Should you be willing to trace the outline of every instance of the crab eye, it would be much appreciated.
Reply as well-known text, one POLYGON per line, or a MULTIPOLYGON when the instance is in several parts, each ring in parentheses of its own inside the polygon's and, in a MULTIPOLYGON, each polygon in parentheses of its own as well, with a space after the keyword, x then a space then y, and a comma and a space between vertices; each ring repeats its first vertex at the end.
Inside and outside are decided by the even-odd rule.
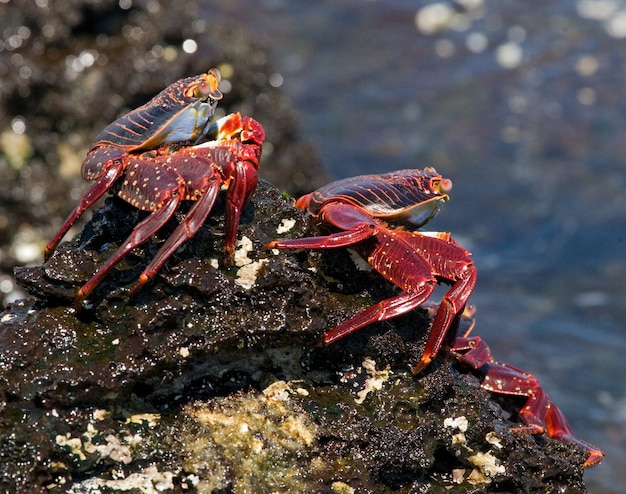
POLYGON ((183 90, 183 96, 187 98, 196 98, 205 100, 209 98, 216 101, 222 99, 223 95, 218 87, 221 80, 221 75, 217 69, 210 69, 207 73, 195 77, 193 82, 183 90))
POLYGON ((438 186, 438 190, 443 193, 447 194, 451 191, 452 187, 452 181, 449 179, 444 179, 442 178, 439 183, 438 186))
POLYGON ((197 87, 195 92, 197 97, 203 96, 207 96, 211 93, 211 89, 206 81, 202 80, 197 87))
POLYGON ((203 80, 196 84, 194 84, 187 88, 184 92, 184 96, 188 98, 202 98, 207 96, 211 94, 211 89, 208 83, 203 80))
POLYGON ((439 178, 435 179, 432 179, 431 184, 431 189, 436 192, 442 194, 448 194, 452 188, 452 182, 450 179, 439 178))

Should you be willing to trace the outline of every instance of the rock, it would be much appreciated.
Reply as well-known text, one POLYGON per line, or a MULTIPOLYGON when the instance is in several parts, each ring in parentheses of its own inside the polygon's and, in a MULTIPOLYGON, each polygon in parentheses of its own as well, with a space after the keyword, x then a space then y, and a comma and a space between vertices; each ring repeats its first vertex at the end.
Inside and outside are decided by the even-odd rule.
POLYGON ((394 291, 376 273, 359 270, 343 248, 334 252, 268 252, 260 248, 276 236, 296 237, 320 233, 316 225, 270 184, 262 180, 239 226, 237 266, 223 266, 223 203, 218 204, 205 226, 168 261, 165 269, 132 300, 127 292, 177 221, 167 225, 156 239, 135 250, 96 290, 93 297, 78 311, 72 308, 73 295, 124 239, 143 214, 112 196, 74 240, 65 244, 43 265, 18 269, 15 277, 31 297, 12 304, 0 317, 0 444, 1 487, 8 492, 201 492, 585 492, 581 467, 586 453, 571 445, 545 437, 510 433, 517 402, 490 396, 472 375, 458 369, 451 359, 441 355, 422 376, 414 377, 409 368, 419 357, 429 323, 428 312, 422 309, 362 330, 324 349, 315 346, 323 331, 394 291))
POLYGON ((62 2, 37 2, 18 0, 14 2, 0 2, 0 30, 3 34, 0 56, 0 173, 4 179, 0 183, 0 281, 4 282, 2 293, 9 293, 9 301, 16 297, 6 285, 14 282, 12 272, 14 266, 34 262, 87 185, 80 177, 80 165, 95 136, 111 121, 146 102, 174 81, 219 67, 223 77, 224 94, 214 118, 238 111, 261 122, 266 131, 263 161, 271 159, 271 166, 261 165, 261 176, 291 194, 299 195, 323 185, 328 179, 315 148, 299 135, 299 126, 295 113, 276 80, 280 78, 265 42, 241 25, 226 20, 217 12, 207 20, 197 17, 203 2, 188 0, 183 7, 171 0, 121 2, 117 0, 70 0, 62 2))

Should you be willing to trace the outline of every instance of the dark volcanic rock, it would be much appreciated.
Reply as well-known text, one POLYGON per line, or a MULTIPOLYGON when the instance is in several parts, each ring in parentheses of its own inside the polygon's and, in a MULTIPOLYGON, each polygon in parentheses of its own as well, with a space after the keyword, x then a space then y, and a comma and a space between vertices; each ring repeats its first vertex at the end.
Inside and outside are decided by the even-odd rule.
POLYGON ((511 433, 513 402, 496 402, 478 386, 477 378, 462 372, 448 359, 439 357, 423 376, 413 377, 409 366, 418 359, 429 322, 428 313, 420 309, 392 321, 367 328, 327 348, 314 347, 322 332, 361 308, 391 294, 393 290, 374 273, 357 270, 346 251, 275 253, 260 248, 274 237, 316 234, 318 227, 282 197, 279 190, 262 181, 244 216, 240 230, 236 266, 223 266, 223 204, 218 204, 204 228, 169 261, 166 268, 132 300, 127 291, 176 223, 168 224, 158 238, 137 249, 105 280, 85 306, 78 311, 72 308, 73 295, 123 240, 142 214, 113 196, 72 242, 64 244, 45 265, 18 269, 17 279, 33 298, 12 304, 0 317, 0 391, 1 488, 9 492, 242 492, 497 492, 585 492, 580 466, 586 455, 573 446, 552 439, 511 433))
POLYGON ((218 67, 222 73, 224 98, 220 102, 214 118, 238 111, 261 122, 267 132, 260 175, 293 195, 308 192, 326 183, 326 176, 313 145, 299 137, 297 117, 280 89, 280 79, 264 41, 241 26, 225 20, 216 13, 201 18, 202 1, 189 0, 183 5, 171 0, 130 1, 108 0, 68 0, 61 2, 34 2, 30 0, 0 1, 0 173, 3 179, 0 183, 0 281, 11 280, 13 266, 35 261, 37 250, 31 246, 42 248, 71 209, 86 184, 80 177, 80 165, 95 136, 110 122, 147 101, 174 81, 218 67))

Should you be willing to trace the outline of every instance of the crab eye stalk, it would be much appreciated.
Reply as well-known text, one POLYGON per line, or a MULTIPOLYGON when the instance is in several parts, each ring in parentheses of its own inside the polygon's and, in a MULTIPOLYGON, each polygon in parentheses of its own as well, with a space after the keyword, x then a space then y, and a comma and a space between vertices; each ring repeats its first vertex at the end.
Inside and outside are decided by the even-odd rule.
POLYGON ((451 191, 452 187, 452 181, 446 178, 442 178, 433 181, 432 185, 432 189, 437 192, 441 194, 447 195, 451 191))
POLYGON ((223 96, 218 87, 221 80, 221 74, 217 69, 213 68, 208 71, 205 79, 200 86, 199 90, 203 96, 207 96, 215 100, 220 100, 223 96))
POLYGON ((221 73, 216 69, 210 69, 204 77, 203 79, 187 88, 184 93, 185 97, 203 99, 211 98, 213 100, 218 100, 222 99, 223 95, 218 87, 221 80, 221 73))

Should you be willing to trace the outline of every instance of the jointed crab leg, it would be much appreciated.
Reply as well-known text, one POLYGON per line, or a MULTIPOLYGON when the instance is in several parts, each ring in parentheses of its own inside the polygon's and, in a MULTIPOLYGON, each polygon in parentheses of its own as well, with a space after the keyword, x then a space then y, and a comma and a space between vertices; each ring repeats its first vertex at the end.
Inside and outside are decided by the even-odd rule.
MULTIPOLYGON (((185 198, 188 199, 198 195, 197 201, 180 224, 165 243, 141 275, 139 281, 131 290, 132 296, 157 273, 167 259, 187 240, 196 234, 208 216, 219 193, 221 183, 228 187, 225 220, 225 236, 226 264, 232 263, 236 237, 241 211, 248 201, 256 185, 258 175, 255 168, 246 161, 256 157, 247 153, 238 140, 223 139, 184 149, 168 157, 167 162, 188 179, 185 198), (213 169, 213 174, 207 174, 207 170, 213 169)), ((244 118, 244 123, 249 121, 244 118)))
POLYGON ((130 155, 165 145, 195 141, 201 138, 208 132, 215 132, 215 127, 209 123, 218 101, 223 97, 218 88, 221 78, 218 69, 211 69, 206 73, 179 80, 169 86, 147 103, 123 116, 110 124, 97 136, 82 164, 81 173, 83 178, 95 182, 83 195, 78 205, 67 218, 59 231, 46 247, 44 253, 44 260, 48 259, 66 233, 84 211, 94 204, 122 175, 130 155))
POLYGON ((241 161, 237 161, 232 179, 228 188, 226 199, 227 201, 225 215, 225 262, 228 266, 233 263, 237 231, 243 209, 249 201, 258 181, 258 171, 247 165, 241 161))
POLYGON ((328 236, 274 241, 267 248, 336 248, 349 246, 353 248, 387 279, 402 287, 406 292, 378 303, 359 313, 352 318, 324 334, 323 341, 327 345, 371 323, 386 320, 407 312, 421 305, 431 294, 436 284, 436 278, 432 275, 430 267, 398 233, 384 229, 368 215, 354 207, 341 204, 334 204, 324 209, 321 217, 326 222, 340 226, 346 230, 328 236), (371 237, 374 231, 377 231, 376 243, 370 244, 366 242, 362 245, 360 243, 371 237))
POLYGON ((531 374, 508 364, 495 361, 489 347, 481 337, 458 337, 450 350, 458 361, 481 373, 481 387, 495 394, 511 395, 526 397, 526 402, 519 412, 519 417, 523 420, 524 425, 513 428, 513 432, 536 434, 547 433, 550 437, 567 442, 573 443, 587 450, 590 454, 582 466, 586 468, 597 465, 603 459, 604 453, 593 445, 575 437, 570 425, 563 414, 556 405, 549 400, 549 396, 540 386, 537 379, 531 374))
POLYGON ((54 251, 67 232, 80 216, 97 201, 108 191, 122 174, 125 168, 121 165, 109 167, 95 183, 85 191, 75 209, 68 215, 61 228, 54 237, 47 245, 44 251, 44 260, 48 259, 54 251))
POLYGON ((173 215, 183 197, 184 185, 179 176, 172 169, 160 168, 155 175, 152 162, 144 160, 137 160, 132 166, 128 177, 124 182, 119 195, 135 206, 148 211, 155 210, 155 212, 139 223, 125 242, 83 287, 78 291, 76 303, 80 304, 93 290, 112 268, 133 249, 146 241, 160 229, 173 215), (144 185, 140 190, 134 189, 129 181, 137 180, 144 185), (159 191, 152 188, 157 182, 164 187, 159 191), (169 187, 165 184, 169 181, 169 187))
POLYGON ((195 235, 205 221, 211 210, 218 196, 220 188, 219 173, 206 178, 203 194, 190 210, 187 215, 173 233, 163 245, 151 262, 144 270, 140 276, 139 280, 131 290, 130 295, 135 295, 149 280, 153 278, 160 268, 175 251, 187 240, 195 235))
MULTIPOLYGON (((438 274, 446 279, 457 279, 453 286, 444 296, 433 321, 431 330, 423 351, 422 359, 413 367, 414 374, 420 373, 439 352, 446 339, 453 340, 456 336, 458 328, 460 315, 464 310, 467 302, 476 284, 477 274, 474 264, 470 262, 465 262, 453 268, 449 266, 441 266, 438 274)), ((456 249, 462 250, 450 237, 447 233, 436 233, 446 236, 446 243, 440 248, 425 249, 424 254, 431 262, 435 263, 445 257, 438 255, 443 251, 450 249, 453 244, 456 249), (436 257, 432 258, 434 253, 436 257)))
POLYGON ((258 183, 258 164, 261 153, 261 144, 264 139, 264 131, 258 123, 249 117, 242 117, 237 113, 222 118, 212 125, 209 134, 214 140, 204 143, 193 148, 195 154, 199 154, 208 166, 210 159, 215 160, 213 166, 220 164, 219 168, 222 179, 222 185, 227 189, 226 196, 225 227, 225 262, 228 266, 233 262, 237 231, 242 211, 249 201, 258 183))
POLYGON ((428 297, 432 292, 434 285, 428 284, 423 284, 423 290, 416 293, 410 293, 404 292, 401 294, 384 300, 364 310, 338 326, 324 333, 323 338, 324 345, 329 345, 361 328, 373 323, 383 321, 403 314, 420 306, 428 297))
MULTIPOLYGON (((427 235, 417 232, 381 229, 376 234, 376 243, 372 245, 366 241, 361 244, 362 239, 373 235, 373 229, 378 227, 372 222, 364 229, 355 222, 348 231, 321 237, 276 241, 269 244, 268 248, 332 248, 351 246, 383 276, 403 289, 404 293, 377 303, 324 334, 324 343, 329 344, 367 325, 392 318, 418 307, 429 298, 437 282, 436 275, 448 280, 458 280, 444 296, 433 322, 422 357, 413 369, 416 374, 423 370, 438 353, 447 337, 454 338, 456 334, 457 314, 461 313, 476 283, 476 268, 470 261, 463 259, 450 266, 440 262, 448 251, 457 256, 465 251, 457 245, 444 232, 427 235)), ((328 215, 334 208, 326 208, 324 219, 328 222, 328 215)), ((351 208, 350 212, 353 219, 359 218, 355 209, 351 208)), ((349 224, 344 221, 341 228, 349 228, 349 224)), ((362 215, 361 225, 365 224, 366 215, 362 215)), ((335 216, 332 221, 337 224, 335 216)))
POLYGON ((446 294, 431 328, 423 357, 414 369, 416 373, 423 369, 439 351, 444 342, 455 337, 458 323, 457 316, 463 309, 476 283, 476 271, 467 251, 458 246, 447 233, 436 232, 432 233, 413 232, 389 227, 371 214, 378 214, 393 218, 392 209, 396 208, 398 217, 410 210, 413 216, 422 208, 420 218, 430 218, 451 185, 447 182, 443 191, 436 180, 433 186, 427 179, 420 182, 414 178, 434 177, 434 169, 411 170, 378 176, 368 176, 362 180, 356 178, 331 184, 297 201, 296 206, 306 208, 326 223, 340 230, 328 236, 272 241, 266 248, 319 249, 351 247, 384 277, 402 289, 403 293, 380 302, 325 333, 323 339, 324 344, 329 344, 367 325, 392 318, 418 307, 428 299, 439 280, 454 285, 446 294), (404 191, 406 183, 419 184, 418 191, 404 191), (385 204, 368 202, 375 199, 389 201, 385 204), (412 201, 422 201, 417 203, 407 203, 407 196, 412 201))

